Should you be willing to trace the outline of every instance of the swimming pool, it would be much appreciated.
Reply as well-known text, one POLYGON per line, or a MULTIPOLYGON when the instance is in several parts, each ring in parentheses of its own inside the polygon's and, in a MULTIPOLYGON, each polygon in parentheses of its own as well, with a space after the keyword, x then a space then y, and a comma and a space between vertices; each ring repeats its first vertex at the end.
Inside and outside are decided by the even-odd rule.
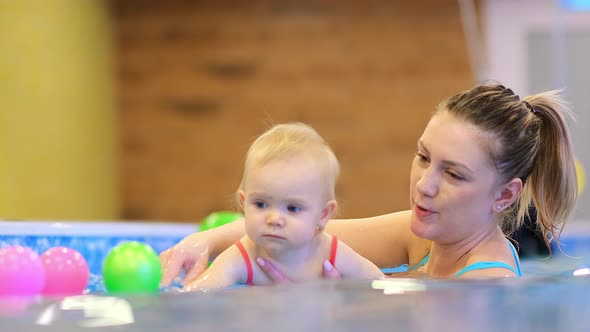
POLYGON ((105 291, 102 279, 102 264, 109 250, 118 244, 127 241, 136 241, 148 244, 159 253, 177 243, 186 236, 198 230, 197 225, 173 223, 150 223, 138 222, 132 223, 110 222, 0 222, 0 248, 11 245, 19 245, 31 248, 39 254, 52 247, 63 246, 78 250, 86 260, 91 274, 87 292, 100 292, 105 291))
MULTIPOLYGON (((573 272, 584 267, 589 260, 568 258, 560 254, 551 259, 522 261, 525 278, 481 281, 393 279, 382 282, 358 281, 322 281, 285 287, 251 287, 206 293, 184 293, 167 291, 155 296, 133 296, 115 297, 99 292, 63 299, 35 298, 24 304, 17 302, 0 303, 0 308, 7 305, 11 310, 0 313, 0 325, 3 329, 66 331, 95 326, 117 326, 117 330, 158 331, 164 329, 179 331, 232 331, 236 330, 275 331, 346 331, 373 330, 430 331, 587 331, 590 324, 590 276, 572 276, 573 272)), ((99 276, 102 260, 110 248, 123 241, 132 240, 148 243, 158 252, 169 247, 196 229, 194 225, 180 224, 116 223, 52 223, 13 222, 0 224, 0 246, 12 244, 28 245, 40 252, 54 245, 70 246, 84 255, 93 274, 99 276)), ((590 228, 583 224, 563 235, 566 253, 579 255, 590 252, 590 228)))

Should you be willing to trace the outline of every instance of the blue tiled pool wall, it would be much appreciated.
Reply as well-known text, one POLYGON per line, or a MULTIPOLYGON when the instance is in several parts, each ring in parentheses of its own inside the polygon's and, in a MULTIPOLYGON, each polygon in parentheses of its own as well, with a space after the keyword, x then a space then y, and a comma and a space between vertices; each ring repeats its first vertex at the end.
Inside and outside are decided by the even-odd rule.
POLYGON ((560 239, 560 247, 554 240, 551 244, 553 254, 558 255, 581 256, 590 257, 590 234, 577 234, 575 235, 571 234, 560 239))
MULTIPOLYGON (((178 243, 184 238, 185 234, 175 236, 70 236, 40 236, 36 235, 32 236, 22 235, 0 235, 0 248, 12 245, 19 245, 28 247, 36 251, 39 255, 51 247, 60 246, 69 247, 80 252, 86 260, 91 273, 101 275, 102 273, 102 263, 109 251, 118 244, 127 241, 137 241, 150 245, 158 254, 178 243)), ((590 235, 582 234, 578 235, 570 235, 561 239, 561 248, 558 247, 555 242, 551 242, 553 257, 569 256, 582 257, 586 263, 590 263, 590 235)))
POLYGON ((69 247, 80 252, 87 262, 91 273, 98 275, 102 275, 102 263, 109 251, 118 244, 127 241, 137 241, 150 245, 158 254, 174 245, 183 239, 185 236, 167 236, 163 237, 155 236, 30 236, 8 235, 0 235, 0 247, 4 247, 14 245, 19 245, 28 247, 36 251, 39 255, 51 247, 60 246, 69 247))

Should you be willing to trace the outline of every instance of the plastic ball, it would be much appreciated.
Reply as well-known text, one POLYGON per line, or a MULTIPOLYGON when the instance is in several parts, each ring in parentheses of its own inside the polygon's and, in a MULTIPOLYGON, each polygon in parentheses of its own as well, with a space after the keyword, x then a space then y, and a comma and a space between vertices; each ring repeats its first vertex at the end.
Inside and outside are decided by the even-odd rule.
POLYGON ((103 277, 106 289, 112 293, 154 293, 158 291, 162 273, 159 257, 155 251, 148 245, 143 243, 132 241, 134 242, 125 242, 116 246, 108 253, 103 265, 103 277))
POLYGON ((0 249, 0 296, 9 296, 13 295, 24 296, 30 296, 39 294, 45 283, 45 272, 37 254, 29 248, 16 245, 0 249))
POLYGON ((242 214, 235 212, 223 211, 218 212, 214 212, 210 214, 201 222, 199 227, 200 231, 203 231, 218 227, 223 225, 234 221, 238 219, 243 218, 242 214))
POLYGON ((41 292, 45 295, 76 295, 81 294, 88 285, 89 275, 89 269, 86 261, 82 255, 77 251, 73 249, 65 247, 53 247, 44 252, 40 257, 41 262, 45 270, 46 280, 45 285, 41 292))

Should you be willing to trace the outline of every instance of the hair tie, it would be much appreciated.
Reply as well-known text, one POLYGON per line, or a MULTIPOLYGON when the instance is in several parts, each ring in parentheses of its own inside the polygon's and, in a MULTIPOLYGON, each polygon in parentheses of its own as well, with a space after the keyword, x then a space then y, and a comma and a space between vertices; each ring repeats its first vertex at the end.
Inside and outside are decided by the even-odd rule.
POLYGON ((523 101, 525 105, 529 111, 536 115, 537 114, 537 110, 534 109, 528 102, 523 100, 523 101))

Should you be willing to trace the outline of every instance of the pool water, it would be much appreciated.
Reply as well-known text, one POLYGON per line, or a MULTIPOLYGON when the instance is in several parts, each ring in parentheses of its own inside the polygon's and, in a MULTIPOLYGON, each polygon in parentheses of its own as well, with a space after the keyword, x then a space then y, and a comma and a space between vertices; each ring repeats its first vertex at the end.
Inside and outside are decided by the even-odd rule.
POLYGON ((553 277, 548 278, 511 279, 490 281, 446 281, 402 279, 392 279, 380 284, 374 284, 368 281, 321 281, 284 287, 250 287, 210 293, 164 293, 157 296, 140 296, 120 297, 88 295, 57 300, 46 299, 34 303, 20 313, 8 318, 0 318, 3 329, 36 330, 42 325, 44 331, 79 331, 80 327, 115 326, 117 331, 158 331, 170 329, 176 331, 361 331, 365 330, 434 331, 587 331, 590 324, 590 310, 588 299, 589 277, 553 277))

